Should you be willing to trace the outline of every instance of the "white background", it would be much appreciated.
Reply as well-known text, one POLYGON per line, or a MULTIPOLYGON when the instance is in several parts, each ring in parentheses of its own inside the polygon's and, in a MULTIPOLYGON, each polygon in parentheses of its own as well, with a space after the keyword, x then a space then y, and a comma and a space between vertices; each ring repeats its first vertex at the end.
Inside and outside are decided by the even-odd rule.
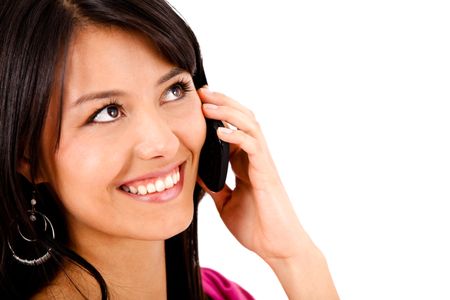
MULTIPOLYGON (((201 44, 208 78, 212 89, 226 93, 253 110, 262 126, 281 175, 303 225, 326 256, 341 299, 450 299, 450 184, 450 11, 448 1, 403 1, 395 0, 361 1, 242 1, 171 0, 174 5, 191 25, 201 44)), ((278 281, 263 261, 239 245, 222 224, 210 198, 205 198, 200 207, 200 248, 201 264, 216 269, 248 290, 258 299, 287 299, 278 281)))

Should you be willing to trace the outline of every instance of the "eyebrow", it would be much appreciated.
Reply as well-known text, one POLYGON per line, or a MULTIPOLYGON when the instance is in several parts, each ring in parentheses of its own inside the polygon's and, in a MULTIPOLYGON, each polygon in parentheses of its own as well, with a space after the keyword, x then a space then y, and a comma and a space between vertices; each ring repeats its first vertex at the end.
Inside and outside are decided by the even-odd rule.
POLYGON ((73 106, 77 106, 89 101, 94 100, 98 100, 108 98, 113 98, 118 97, 123 95, 124 93, 118 90, 111 90, 109 91, 104 91, 91 93, 84 95, 77 99, 73 105, 73 106))
POLYGON ((160 85, 168 81, 174 77, 182 73, 186 72, 186 71, 178 67, 174 67, 166 74, 161 77, 158 81, 158 85, 160 85))
MULTIPOLYGON (((107 91, 95 92, 84 95, 80 97, 75 101, 73 105, 74 107, 93 100, 98 100, 108 98, 113 98, 123 96, 125 93, 119 90, 111 90, 107 91)), ((186 71, 178 67, 174 67, 167 73, 160 78, 157 82, 158 86, 168 81, 174 77, 186 71)))

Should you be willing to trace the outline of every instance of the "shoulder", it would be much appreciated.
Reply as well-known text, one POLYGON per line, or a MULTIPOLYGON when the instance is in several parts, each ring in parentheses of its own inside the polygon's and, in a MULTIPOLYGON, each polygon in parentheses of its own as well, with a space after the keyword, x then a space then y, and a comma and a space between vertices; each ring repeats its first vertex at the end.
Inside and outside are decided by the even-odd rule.
POLYGON ((229 280, 219 273, 218 272, 208 268, 201 268, 201 272, 203 288, 205 294, 214 300, 253 300, 254 298, 245 290, 237 284, 229 280))

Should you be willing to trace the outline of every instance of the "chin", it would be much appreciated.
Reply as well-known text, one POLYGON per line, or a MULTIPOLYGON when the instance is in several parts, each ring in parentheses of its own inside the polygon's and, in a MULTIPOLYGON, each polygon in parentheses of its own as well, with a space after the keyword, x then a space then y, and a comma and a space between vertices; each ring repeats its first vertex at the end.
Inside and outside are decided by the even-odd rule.
POLYGON ((190 210, 184 210, 182 215, 180 215, 176 218, 174 218, 172 222, 169 222, 173 225, 167 227, 166 229, 167 229, 164 239, 168 239, 184 231, 189 227, 193 220, 193 213, 194 215, 193 204, 190 210))
POLYGON ((145 234, 147 236, 141 236, 140 240, 141 239, 148 240, 166 240, 184 231, 189 227, 193 220, 194 211, 194 207, 193 203, 187 207, 185 206, 173 209, 178 211, 174 211, 168 217, 163 219, 158 222, 160 224, 154 223, 152 224, 153 228, 157 229, 156 233, 153 229, 145 234))
MULTIPOLYGON (((185 231, 190 225, 192 222, 193 218, 191 215, 191 218, 186 221, 186 222, 178 224, 177 230, 174 230, 166 235, 165 239, 168 239, 173 237, 185 231)), ((173 228, 175 229, 175 227, 173 228)))

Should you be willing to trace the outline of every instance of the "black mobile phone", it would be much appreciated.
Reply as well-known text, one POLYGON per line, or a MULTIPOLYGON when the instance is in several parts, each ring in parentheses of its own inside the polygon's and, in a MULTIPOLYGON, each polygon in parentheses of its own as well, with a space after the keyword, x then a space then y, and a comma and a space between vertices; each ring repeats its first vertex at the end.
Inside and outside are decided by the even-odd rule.
POLYGON ((206 119, 207 130, 205 142, 201 151, 199 165, 199 175, 209 190, 216 192, 222 190, 225 185, 225 182, 228 168, 229 156, 229 143, 220 140, 217 135, 217 129, 224 126, 222 122, 217 120, 206 119))

